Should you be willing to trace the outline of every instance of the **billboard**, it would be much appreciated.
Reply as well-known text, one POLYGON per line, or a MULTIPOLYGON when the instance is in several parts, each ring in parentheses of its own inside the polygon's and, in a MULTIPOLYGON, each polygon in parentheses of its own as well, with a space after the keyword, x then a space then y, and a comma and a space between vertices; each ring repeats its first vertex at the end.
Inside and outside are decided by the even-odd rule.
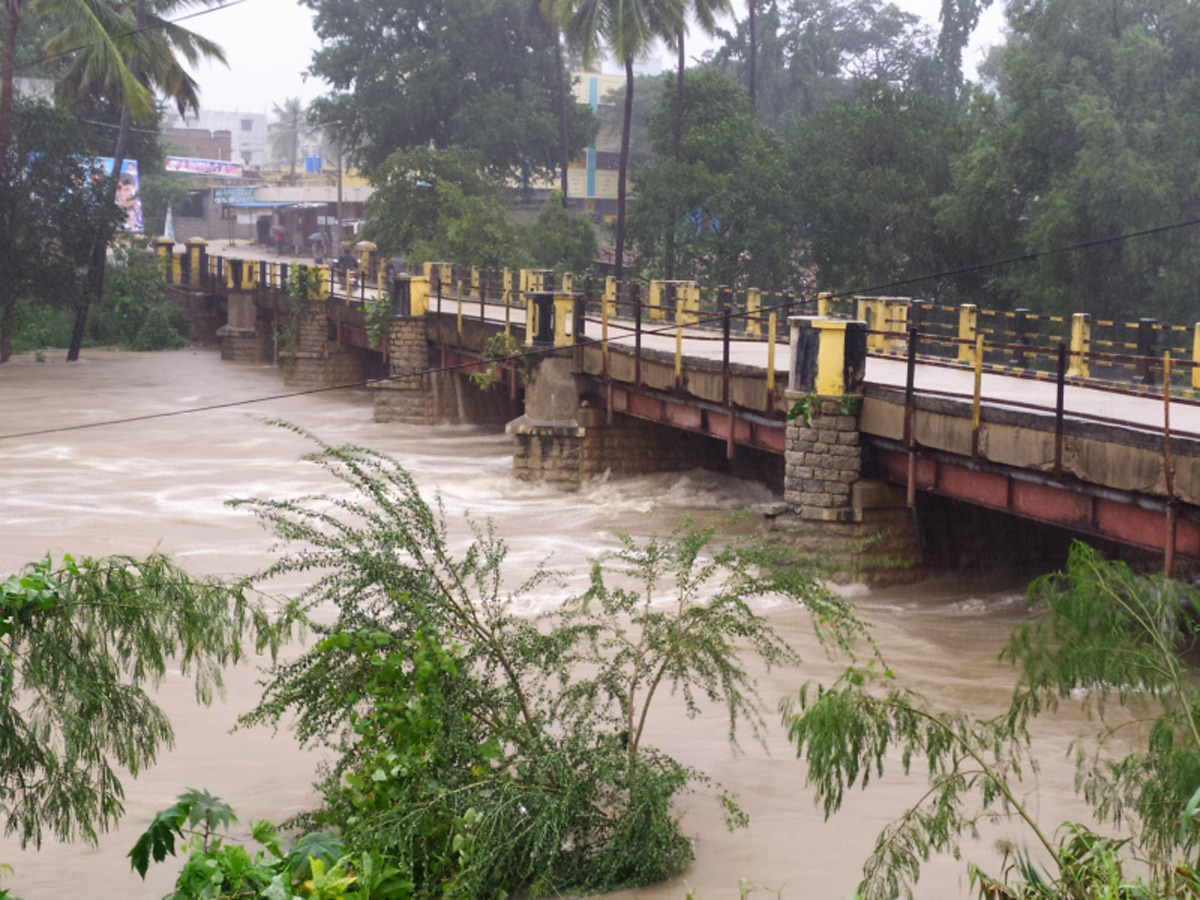
MULTIPOLYGON (((136 160, 123 160, 116 190, 116 199, 125 216, 121 224, 122 230, 135 233, 143 233, 144 229, 143 214, 140 197, 138 196, 139 184, 138 164, 136 160)), ((113 174, 114 158, 101 156, 98 160, 105 175, 111 177, 113 174)))
POLYGON ((229 177, 242 177, 243 171, 243 164, 234 162, 208 159, 167 156, 166 161, 166 171, 206 175, 217 175, 229 177))

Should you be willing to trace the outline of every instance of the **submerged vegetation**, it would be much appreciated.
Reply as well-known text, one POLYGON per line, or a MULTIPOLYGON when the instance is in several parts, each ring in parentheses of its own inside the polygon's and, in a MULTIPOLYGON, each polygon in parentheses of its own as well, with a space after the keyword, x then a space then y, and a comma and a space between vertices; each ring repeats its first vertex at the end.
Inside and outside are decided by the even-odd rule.
POLYGON ((283 541, 283 551, 258 579, 305 575, 310 586, 273 617, 249 598, 246 586, 191 579, 162 558, 44 561, 3 582, 0 594, 2 812, 7 829, 36 844, 44 833, 93 841, 120 816, 122 791, 115 764, 137 775, 171 739, 170 725, 143 689, 163 676, 168 657, 195 671, 200 700, 220 689, 220 666, 240 658, 243 641, 273 652, 299 620, 313 633, 306 650, 269 670, 262 697, 241 724, 289 725, 301 742, 331 751, 319 778, 320 804, 282 827, 255 821, 249 828, 258 849, 222 834, 236 818, 225 801, 191 788, 154 818, 129 855, 137 872, 185 850, 172 900, 245 897, 408 900, 597 892, 669 879, 688 867, 694 848, 679 824, 678 799, 695 786, 716 797, 730 828, 747 824, 736 798, 702 772, 658 750, 647 736, 665 704, 682 704, 690 716, 719 714, 734 745, 766 729, 766 710, 747 665, 794 666, 801 661, 754 606, 757 597, 801 601, 825 650, 851 663, 832 684, 807 685, 783 704, 784 723, 826 815, 891 766, 927 765, 929 785, 922 798, 880 834, 858 890, 863 898, 911 896, 923 863, 934 853, 960 854, 980 822, 1000 816, 1024 823, 1027 836, 997 872, 969 866, 972 887, 984 898, 1168 898, 1196 896, 1200 814, 1200 702, 1190 654, 1197 634, 1196 592, 1179 583, 1141 576, 1076 544, 1065 571, 1036 580, 1028 593, 1038 615, 1016 629, 1004 653, 1017 672, 1010 708, 992 719, 936 708, 890 671, 851 608, 777 553, 720 546, 711 530, 684 525, 667 539, 620 539, 616 550, 594 561, 585 586, 542 615, 517 614, 531 593, 563 590, 556 572, 513 572, 491 526, 475 525, 463 547, 398 462, 372 451, 316 441, 309 458, 337 482, 321 496, 238 500, 283 541), (1030 722, 1076 697, 1094 714, 1098 733, 1077 746, 1078 781, 1095 823, 1044 823, 1029 806, 1027 778, 1038 769, 1030 722))
POLYGON ((784 720, 826 815, 837 811, 848 788, 865 785, 898 756, 905 772, 918 759, 927 763, 929 787, 921 800, 880 834, 859 888, 864 899, 910 896, 922 864, 933 853, 961 854, 960 838, 974 835, 979 820, 999 816, 1019 818, 1047 863, 1040 867, 1026 850, 1018 852, 1015 865, 996 879, 972 866, 972 881, 985 898, 1193 897, 1200 886, 1196 855, 1200 840, 1200 697, 1191 656, 1199 631, 1197 591, 1179 582, 1134 574, 1125 564, 1105 561, 1095 549, 1076 543, 1065 571, 1038 579, 1028 589, 1037 618, 1015 630, 1003 655, 1019 673, 1009 709, 991 720, 932 708, 921 696, 897 686, 890 674, 872 666, 850 668, 833 686, 807 686, 783 705, 784 720), (1106 837, 1079 823, 1065 823, 1050 833, 1037 821, 1018 784, 1037 768, 1028 726, 1032 718, 1075 696, 1100 723, 1096 736, 1076 746, 1077 783, 1099 822, 1121 829, 1119 837, 1106 837), (1128 723, 1109 725, 1112 705, 1134 712, 1134 730, 1147 738, 1128 751, 1128 723))
MULTIPOLYGON (((556 575, 544 570, 514 576, 504 568, 506 547, 488 527, 477 527, 465 552, 454 554, 439 511, 422 500, 408 472, 385 456, 364 449, 323 445, 311 457, 346 488, 322 499, 241 501, 293 547, 262 575, 267 579, 289 572, 311 572, 314 583, 298 600, 303 607, 337 610, 330 624, 312 623, 317 640, 302 656, 273 670, 260 705, 243 719, 245 724, 291 720, 302 743, 323 743, 337 752, 321 783, 324 804, 305 821, 337 831, 347 846, 379 853, 412 881, 414 897, 503 896, 525 889, 539 895, 576 891, 600 891, 663 880, 683 870, 693 854, 671 804, 678 793, 708 778, 656 749, 645 740, 646 727, 670 693, 694 714, 711 705, 723 709, 733 742, 744 728, 754 735, 764 725, 759 695, 744 665, 755 656, 767 666, 796 664, 799 659, 751 604, 757 596, 780 594, 805 602, 833 645, 847 645, 862 629, 844 602, 812 583, 761 570, 737 552, 712 545, 713 532, 684 526, 669 540, 622 540, 618 550, 594 564, 587 589, 539 617, 517 616, 513 603, 535 589, 553 587, 556 575)), ((716 787, 732 826, 744 820, 735 800, 716 787)))

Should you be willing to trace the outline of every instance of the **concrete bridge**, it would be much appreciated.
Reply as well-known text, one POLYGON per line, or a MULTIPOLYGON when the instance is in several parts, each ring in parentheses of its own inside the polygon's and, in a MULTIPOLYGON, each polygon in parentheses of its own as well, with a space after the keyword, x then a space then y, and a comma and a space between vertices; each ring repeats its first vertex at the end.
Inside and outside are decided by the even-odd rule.
MULTIPOLYGON (((503 424, 514 439, 514 475, 573 488, 594 475, 706 467, 765 482, 784 491, 780 525, 828 541, 858 540, 882 532, 903 536, 878 550, 903 555, 915 552, 911 508, 934 495, 1162 556, 1167 572, 1180 557, 1200 562, 1200 369, 1195 366, 1200 328, 1173 328, 1153 322, 1110 323, 935 306, 901 298, 816 298, 729 291, 704 299, 698 286, 681 282, 628 286, 540 271, 486 272, 437 263, 391 285, 364 276, 351 291, 324 267, 299 267, 310 283, 298 300, 296 267, 209 256, 202 242, 191 242, 182 258, 164 243, 176 295, 188 305, 198 337, 216 339, 225 358, 278 362, 288 383, 300 387, 365 385, 375 392, 375 419, 422 425, 455 420, 503 424)), ((374 273, 375 261, 363 258, 362 274, 374 273)))

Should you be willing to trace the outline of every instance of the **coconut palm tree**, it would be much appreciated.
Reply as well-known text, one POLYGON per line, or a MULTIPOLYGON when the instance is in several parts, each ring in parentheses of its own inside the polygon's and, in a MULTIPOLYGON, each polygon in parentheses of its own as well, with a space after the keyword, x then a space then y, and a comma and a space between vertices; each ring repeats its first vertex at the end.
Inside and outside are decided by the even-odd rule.
MULTIPOLYGON (((190 9, 214 4, 217 0, 132 0, 54 0, 36 0, 62 20, 64 29, 46 44, 48 53, 71 53, 71 60, 59 83, 60 97, 74 108, 93 100, 106 100, 121 107, 120 125, 114 152, 113 177, 120 177, 134 118, 151 119, 156 115, 153 99, 159 93, 174 103, 180 112, 199 109, 199 87, 180 62, 181 58, 193 65, 202 59, 225 62, 223 50, 215 43, 169 20, 190 9), (104 23, 109 16, 118 16, 108 30, 109 41, 88 43, 89 36, 95 33, 95 23, 104 23), (110 52, 109 44, 127 63, 123 70, 104 64, 110 52)), ((104 228, 97 236, 88 273, 88 285, 79 304, 67 360, 77 360, 90 303, 102 297, 107 249, 116 224, 104 228)))
POLYGON ((79 47, 87 49, 89 72, 92 78, 119 85, 122 94, 136 112, 143 115, 153 112, 153 97, 130 71, 126 55, 116 43, 116 37, 136 30, 135 21, 128 11, 111 5, 80 0, 5 0, 6 26, 0 58, 0 172, 7 166, 7 152, 11 140, 13 87, 20 24, 23 17, 53 17, 64 24, 71 34, 70 48, 79 47))
POLYGON ((308 131, 307 112, 300 98, 286 98, 282 105, 276 103, 272 104, 272 113, 276 119, 269 126, 272 154, 287 160, 290 164, 289 180, 294 181, 300 145, 308 131))
POLYGON ((561 23, 569 43, 580 51, 585 64, 591 63, 606 48, 625 68, 626 86, 618 177, 618 197, 615 274, 619 283, 623 274, 624 241, 627 173, 634 84, 633 63, 647 53, 656 39, 670 39, 683 21, 685 0, 545 0, 547 15, 561 23))
MULTIPOLYGON (((686 22, 681 21, 676 30, 675 39, 677 57, 676 89, 672 145, 674 161, 679 162, 681 154, 685 77, 685 46, 686 22)), ((706 34, 712 35, 716 29, 717 14, 733 12, 730 0, 688 0, 688 9, 706 34)), ((674 276, 674 229, 666 236, 667 278, 671 280, 674 276)))

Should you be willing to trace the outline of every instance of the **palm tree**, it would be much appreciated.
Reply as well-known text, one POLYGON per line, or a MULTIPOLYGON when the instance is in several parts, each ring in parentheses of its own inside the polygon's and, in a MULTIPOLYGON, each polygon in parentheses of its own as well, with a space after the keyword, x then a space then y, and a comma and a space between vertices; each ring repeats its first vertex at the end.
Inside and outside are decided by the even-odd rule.
MULTIPOLYGON (((135 0, 131 9, 128 0, 37 0, 64 23, 63 30, 46 44, 49 53, 72 53, 71 62, 60 80, 59 91, 64 101, 75 107, 100 98, 118 105, 122 111, 114 154, 113 177, 121 173, 134 117, 151 120, 156 114, 152 97, 159 93, 173 101, 180 112, 199 109, 198 85, 181 64, 180 57, 193 64, 203 59, 225 62, 223 51, 217 44, 168 20, 198 5, 212 6, 217 0, 135 0), (112 38, 99 44, 86 42, 90 34, 110 16, 117 16, 107 32, 112 38), (110 46, 127 63, 122 69, 105 64, 110 46)), ((88 272, 88 285, 79 304, 67 359, 72 362, 78 358, 90 303, 102 297, 108 245, 116 223, 108 225, 97 235, 88 272)))
MULTIPOLYGON (((685 45, 686 23, 681 21, 676 30, 675 39, 678 59, 677 64, 676 87, 673 135, 673 157, 676 162, 680 161, 681 153, 684 101, 685 71, 685 45)), ((690 0, 688 5, 697 22, 706 34, 712 35, 716 29, 716 18, 718 13, 727 13, 732 11, 730 0, 690 0)), ((674 276, 674 228, 666 237, 667 278, 671 280, 674 276)))
POLYGON ((634 84, 633 61, 644 56, 657 38, 669 39, 682 24, 685 0, 545 0, 547 15, 562 23, 568 41, 581 52, 585 64, 592 63, 605 47, 625 66, 626 86, 618 177, 618 200, 615 269, 614 275, 619 283, 623 274, 624 241, 627 173, 634 84))
POLYGON ((92 78, 119 85, 123 96, 138 114, 145 115, 153 111, 153 100, 150 94, 131 73, 125 55, 116 43, 117 37, 136 30, 135 22, 127 13, 113 6, 81 0, 4 0, 7 17, 3 46, 0 52, 0 173, 7 165, 7 151, 11 141, 13 88, 20 21, 25 14, 40 17, 53 16, 71 31, 71 39, 66 48, 82 47, 87 49, 89 72, 92 78))
POLYGON ((756 0, 747 0, 748 12, 749 52, 749 77, 748 88, 750 104, 752 110, 756 109, 757 56, 756 0))
POLYGON ((308 130, 306 111, 300 98, 286 98, 282 105, 276 103, 272 105, 272 112, 276 120, 270 124, 269 129, 273 155, 288 160, 290 164, 289 179, 294 182, 300 144, 308 130))

